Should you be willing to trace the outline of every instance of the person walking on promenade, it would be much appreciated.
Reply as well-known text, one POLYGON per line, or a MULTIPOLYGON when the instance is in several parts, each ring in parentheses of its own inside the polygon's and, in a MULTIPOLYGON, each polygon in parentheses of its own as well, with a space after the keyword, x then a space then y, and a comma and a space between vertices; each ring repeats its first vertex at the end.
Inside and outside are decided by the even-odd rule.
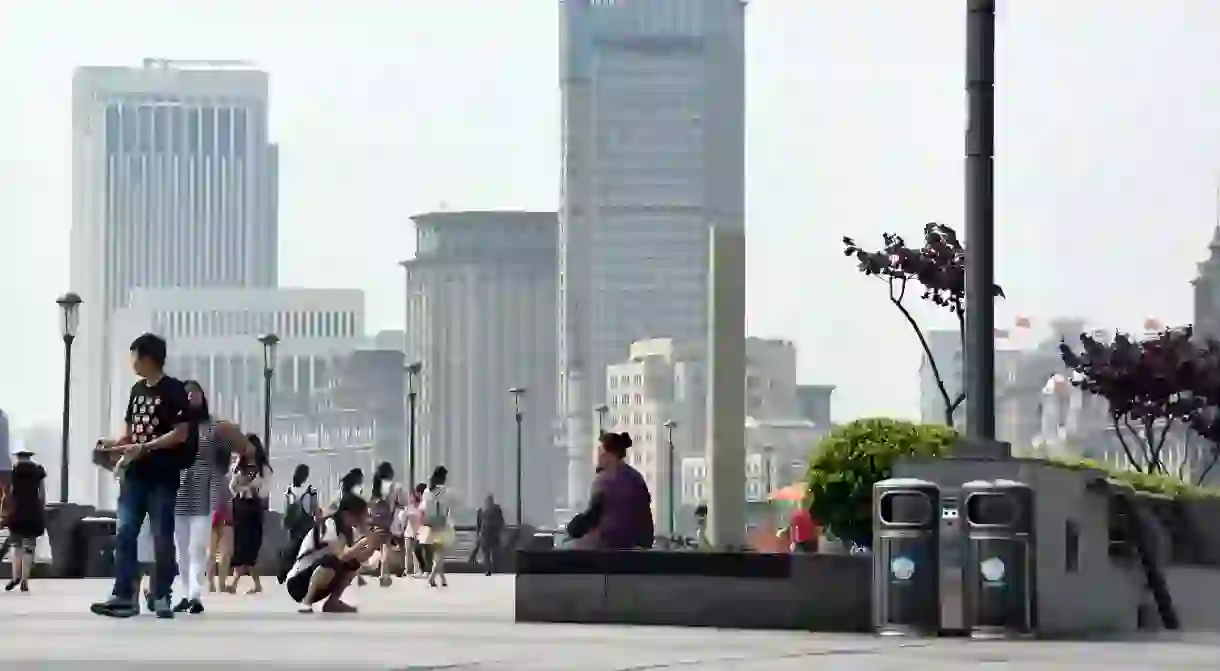
POLYGON ((291 483, 284 493, 284 504, 283 525, 288 539, 281 556, 280 566, 291 567, 295 561, 297 551, 307 535, 313 531, 322 517, 316 490, 308 482, 310 470, 307 464, 298 464, 294 469, 291 483))
POLYGON ((211 416, 205 393, 200 384, 194 380, 185 383, 193 419, 196 424, 194 435, 197 445, 195 458, 189 467, 181 472, 178 494, 175 506, 175 532, 178 569, 183 596, 175 607, 174 612, 203 613, 202 592, 207 576, 209 560, 207 553, 211 538, 213 515, 218 498, 214 481, 223 478, 228 466, 229 452, 223 445, 236 446, 239 453, 248 452, 251 448, 238 427, 231 423, 216 420, 211 416))
POLYGON ((337 511, 339 504, 345 496, 350 494, 364 498, 363 486, 364 476, 362 469, 358 468, 353 468, 340 478, 339 491, 334 500, 329 507, 329 514, 337 511))
POLYGON ((217 592, 217 576, 219 576, 219 591, 228 592, 227 581, 230 574, 234 535, 231 485, 233 471, 236 467, 237 453, 223 443, 218 446, 217 462, 222 469, 212 482, 215 504, 212 516, 211 534, 208 547, 207 576, 209 592, 217 592))
POLYGON ((416 484, 409 498, 407 513, 407 525, 405 536, 412 565, 410 569, 411 576, 422 577, 430 572, 431 566, 427 556, 427 547, 420 542, 423 524, 423 511, 421 507, 423 497, 427 489, 426 483, 420 483, 416 484))
POLYGON ((182 382, 163 373, 167 352, 165 340, 153 334, 143 334, 130 345, 133 368, 140 379, 130 388, 123 433, 116 439, 98 439, 95 461, 119 470, 121 479, 118 506, 118 528, 116 536, 114 589, 111 598, 91 605, 92 612, 105 616, 125 618, 139 614, 134 591, 138 568, 137 545, 140 528, 147 516, 154 540, 155 562, 152 589, 154 610, 159 618, 172 618, 171 591, 176 571, 174 541, 174 509, 181 470, 195 460, 189 441, 191 426, 186 389, 182 382))
POLYGON ((373 528, 387 535, 387 541, 381 548, 379 566, 379 584, 383 587, 389 587, 392 583, 392 573, 396 564, 402 562, 406 521, 405 514, 408 501, 403 487, 394 481, 394 471, 390 462, 381 462, 375 470, 369 500, 370 517, 373 528))
MULTIPOLYGON (((0 409, 0 512, 6 510, 7 499, 10 487, 13 465, 10 453, 9 419, 4 411, 0 409)), ((0 560, 4 559, 4 551, 0 548, 0 560)))
POLYGON ((429 547, 430 570, 428 584, 432 587, 442 586, 447 588, 447 580, 445 572, 445 550, 453 544, 454 536, 451 520, 451 504, 446 485, 447 477, 447 469, 443 466, 437 466, 429 481, 429 485, 421 503, 423 514, 423 522, 421 542, 429 547))
POLYGON ((496 502, 493 495, 487 494, 483 507, 478 511, 476 521, 476 544, 470 558, 470 563, 477 565, 480 554, 484 564, 485 575, 491 576, 497 565, 502 546, 502 533, 505 527, 505 520, 501 506, 496 502))
POLYGON ((12 577, 5 587, 6 592, 19 586, 21 592, 29 592, 28 585, 35 559, 36 540, 45 532, 45 508, 46 502, 45 485, 46 473, 43 467, 32 461, 33 452, 23 449, 15 452, 16 461, 11 472, 11 486, 6 503, 5 518, 10 534, 8 542, 12 553, 12 577))
POLYGON ((251 448, 245 453, 239 453, 231 482, 234 525, 234 547, 232 559, 233 579, 227 590, 231 593, 235 593, 241 577, 248 574, 255 584, 246 594, 259 594, 262 590, 261 578, 257 567, 263 539, 268 480, 272 472, 265 447, 257 435, 249 434, 246 438, 251 448))

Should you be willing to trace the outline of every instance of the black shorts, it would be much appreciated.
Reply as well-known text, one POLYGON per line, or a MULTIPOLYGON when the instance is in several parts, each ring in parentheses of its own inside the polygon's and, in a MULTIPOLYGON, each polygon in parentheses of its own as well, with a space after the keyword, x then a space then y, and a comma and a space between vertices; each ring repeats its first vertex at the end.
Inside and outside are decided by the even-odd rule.
POLYGON ((285 588, 293 600, 298 603, 302 603, 308 593, 311 579, 318 568, 327 568, 333 570, 335 575, 330 584, 317 592, 314 597, 314 603, 327 599, 331 594, 331 585, 345 575, 358 569, 358 564, 354 566, 349 563, 342 562, 334 555, 328 554, 321 557, 310 566, 285 581, 285 588))

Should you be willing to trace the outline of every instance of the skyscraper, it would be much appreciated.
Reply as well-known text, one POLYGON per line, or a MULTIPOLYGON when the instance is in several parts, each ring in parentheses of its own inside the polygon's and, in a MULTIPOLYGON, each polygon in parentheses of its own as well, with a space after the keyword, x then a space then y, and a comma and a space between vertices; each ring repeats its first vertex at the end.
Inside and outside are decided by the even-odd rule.
POLYGON ((415 216, 416 248, 414 259, 402 262, 406 272, 406 361, 422 363, 419 383, 416 478, 423 481, 435 466, 446 465, 465 508, 477 509, 486 494, 494 494, 504 507, 508 521, 516 524, 516 435, 513 398, 508 389, 524 387, 521 454, 523 519, 528 523, 550 525, 554 515, 557 467, 552 426, 555 392, 556 213, 549 212, 492 211, 488 212, 437 212, 415 216))
POLYGON ((567 434, 569 504, 577 504, 585 497, 594 437, 593 406, 603 403, 606 365, 624 359, 632 342, 657 336, 699 342, 706 336, 709 232, 711 226, 743 227, 744 211, 744 1, 740 0, 565 0, 560 34, 563 141, 559 268, 559 413, 567 434))
POLYGON ((73 85, 73 222, 71 238, 71 284, 84 297, 74 365, 71 484, 73 499, 91 501, 96 489, 88 452, 95 437, 110 434, 120 421, 122 399, 111 398, 109 324, 114 311, 127 305, 130 290, 139 287, 274 287, 277 282, 277 153, 268 140, 267 75, 238 62, 145 60, 142 67, 82 67, 75 73, 73 85))

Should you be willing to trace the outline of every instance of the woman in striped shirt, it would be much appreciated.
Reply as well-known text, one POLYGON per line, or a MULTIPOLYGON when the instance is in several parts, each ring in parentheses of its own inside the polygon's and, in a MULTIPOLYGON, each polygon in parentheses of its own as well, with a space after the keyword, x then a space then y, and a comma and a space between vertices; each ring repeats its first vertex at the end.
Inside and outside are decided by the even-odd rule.
POLYGON ((228 455, 234 447, 240 452, 246 452, 250 447, 238 427, 228 422, 216 421, 211 417, 205 393, 197 381, 187 381, 185 385, 197 430, 197 451, 195 461, 180 474, 180 483, 175 505, 175 544, 183 598, 174 608, 175 612, 203 613, 201 597, 208 570, 208 550, 211 534, 212 518, 217 502, 215 481, 224 476, 228 465, 228 455))

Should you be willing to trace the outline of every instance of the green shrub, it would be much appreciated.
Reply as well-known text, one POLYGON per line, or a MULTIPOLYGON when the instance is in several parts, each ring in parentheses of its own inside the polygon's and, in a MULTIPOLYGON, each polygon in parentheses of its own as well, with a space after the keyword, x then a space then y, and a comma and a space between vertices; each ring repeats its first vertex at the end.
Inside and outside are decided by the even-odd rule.
POLYGON ((872 530, 872 489, 876 482, 890 477, 895 458, 908 456, 931 457, 947 453, 958 436, 952 428, 941 425, 922 425, 900 420, 881 418, 857 420, 837 428, 820 441, 812 455, 806 481, 809 489, 807 502, 814 516, 837 538, 865 546, 871 546, 872 530))
POLYGON ((1065 468, 1076 470, 1091 469, 1103 472, 1109 477, 1128 484, 1137 491, 1163 495, 1179 499, 1214 497, 1220 497, 1220 492, 1214 489, 1195 486, 1172 475, 1156 473, 1146 473, 1125 469, 1120 469, 1085 458, 1047 457, 1047 461, 1065 468))

